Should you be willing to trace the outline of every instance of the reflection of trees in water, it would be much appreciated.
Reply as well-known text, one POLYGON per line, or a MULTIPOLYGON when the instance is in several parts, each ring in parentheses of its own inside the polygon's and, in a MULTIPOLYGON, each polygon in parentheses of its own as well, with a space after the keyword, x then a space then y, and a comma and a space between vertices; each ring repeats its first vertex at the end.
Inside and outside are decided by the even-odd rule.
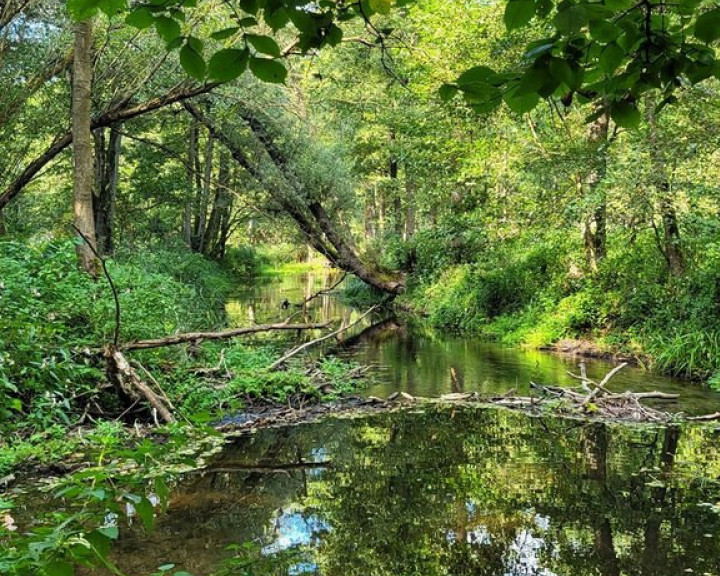
POLYGON ((145 554, 145 566, 152 568, 150 557, 169 561, 179 546, 192 565, 208 567, 219 560, 226 544, 260 537, 269 551, 293 540, 289 525, 321 526, 321 544, 306 551, 306 558, 326 576, 443 575, 599 575, 676 576, 688 569, 711 574, 720 561, 720 545, 702 535, 718 533, 718 517, 702 502, 716 502, 720 495, 716 484, 686 481, 686 475, 701 473, 718 454, 711 433, 681 434, 680 429, 634 428, 538 419, 504 411, 455 409, 415 413, 382 414, 356 419, 340 419, 280 430, 267 430, 243 439, 213 463, 218 467, 273 465, 331 460, 333 466, 323 471, 301 469, 271 474, 244 473, 201 476, 178 491, 169 516, 160 523, 157 534, 124 545, 125 554, 145 554))

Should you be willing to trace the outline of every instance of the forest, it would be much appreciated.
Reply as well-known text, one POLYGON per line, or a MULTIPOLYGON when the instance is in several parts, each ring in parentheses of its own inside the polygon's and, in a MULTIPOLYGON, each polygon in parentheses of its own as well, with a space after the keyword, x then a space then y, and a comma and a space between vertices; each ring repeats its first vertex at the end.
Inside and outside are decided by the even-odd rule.
POLYGON ((719 574, 720 466, 715 425, 720 413, 720 7, 712 0, 33 0, 0 0, 0 573, 12 576, 218 576, 282 574, 581 576, 719 574))

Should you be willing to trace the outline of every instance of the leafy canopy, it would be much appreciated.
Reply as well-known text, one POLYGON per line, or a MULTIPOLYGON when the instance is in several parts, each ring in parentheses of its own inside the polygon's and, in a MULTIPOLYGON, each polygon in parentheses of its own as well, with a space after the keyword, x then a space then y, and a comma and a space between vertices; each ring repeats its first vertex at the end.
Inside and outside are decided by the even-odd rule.
MULTIPOLYGON (((476 112, 489 112, 504 102, 516 113, 531 111, 542 98, 559 97, 567 104, 575 100, 599 102, 598 116, 609 109, 616 124, 631 128, 642 119, 636 105, 642 95, 653 90, 663 95, 659 107, 675 101, 674 91, 720 74, 716 48, 720 35, 720 6, 708 0, 547 0, 507 0, 503 19, 509 35, 524 27, 536 39, 529 43, 522 63, 510 70, 497 70, 487 66, 475 66, 441 88, 440 96, 447 101, 461 92, 465 100, 476 112)), ((140 29, 154 27, 170 49, 179 49, 181 65, 195 79, 226 82, 240 76, 247 68, 262 81, 282 83, 288 74, 282 60, 285 53, 271 36, 258 32, 262 22, 275 33, 285 29, 294 29, 295 36, 290 49, 302 53, 337 44, 343 39, 342 23, 357 17, 367 19, 374 14, 385 14, 395 7, 409 4, 413 0, 359 0, 355 2, 324 0, 309 4, 306 0, 230 0, 218 6, 227 6, 236 25, 214 31, 209 38, 227 45, 208 56, 206 41, 183 32, 188 13, 199 6, 198 0, 148 0, 130 5, 126 0, 68 0, 69 11, 76 19, 88 18, 100 10, 109 15, 125 14, 126 23, 140 29)))

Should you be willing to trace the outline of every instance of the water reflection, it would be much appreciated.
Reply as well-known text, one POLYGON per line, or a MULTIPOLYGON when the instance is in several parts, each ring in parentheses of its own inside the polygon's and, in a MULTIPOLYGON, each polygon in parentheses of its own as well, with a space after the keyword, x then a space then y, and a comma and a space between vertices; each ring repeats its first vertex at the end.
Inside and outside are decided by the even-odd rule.
MULTIPOLYGON (((559 356, 539 351, 510 348, 475 338, 463 338, 441 335, 395 318, 376 318, 360 324, 324 350, 315 350, 313 354, 330 353, 371 366, 371 375, 376 384, 365 393, 384 398, 398 389, 419 396, 436 396, 452 392, 505 393, 513 389, 519 394, 530 394, 530 382, 546 385, 574 386, 578 383, 566 372, 577 371, 579 359, 559 356)), ((303 308, 295 306, 313 295, 334 285, 341 275, 334 271, 321 271, 274 278, 238 292, 227 304, 228 315, 236 325, 277 321, 293 313, 307 321, 323 321, 343 319, 346 323, 360 314, 346 306, 333 294, 320 295, 303 308), (291 303, 287 309, 282 308, 285 301, 291 303)), ((613 378, 610 388, 618 391, 631 390, 639 392, 657 390, 682 395, 679 403, 664 403, 655 407, 675 412, 683 411, 692 414, 707 413, 720 410, 720 395, 684 381, 656 375, 629 366, 613 378)), ((612 367, 611 363, 600 360, 584 360, 590 378, 600 380, 612 367)), ((303 334, 303 338, 313 338, 312 334, 303 334)))
POLYGON ((187 480, 174 496, 168 513, 150 537, 123 533, 118 561, 129 573, 145 573, 168 561, 199 575, 208 575, 232 555, 226 546, 252 541, 260 548, 265 562, 253 568, 253 574, 288 574, 310 572, 331 576, 438 575, 526 575, 675 576, 685 573, 717 575, 720 564, 720 517, 714 504, 720 500, 720 447, 716 431, 698 428, 624 427, 539 419, 505 411, 470 409, 439 409, 424 413, 405 412, 350 419, 334 419, 288 429, 262 431, 233 443, 210 467, 215 470, 187 480), (302 464, 326 462, 322 468, 302 464))

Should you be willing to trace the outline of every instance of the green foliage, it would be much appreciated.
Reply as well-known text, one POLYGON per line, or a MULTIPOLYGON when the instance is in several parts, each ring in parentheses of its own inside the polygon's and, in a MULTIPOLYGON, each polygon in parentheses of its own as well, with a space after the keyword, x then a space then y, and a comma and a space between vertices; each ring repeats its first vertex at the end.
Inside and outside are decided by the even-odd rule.
MULTIPOLYGON (((56 422, 71 425, 78 399, 97 393, 97 382, 104 378, 102 370, 83 349, 100 347, 111 340, 114 329, 114 307, 111 292, 103 280, 94 281, 78 270, 72 242, 41 242, 23 244, 10 242, 0 243, 0 276, 3 280, 0 292, 0 382, 4 392, 0 398, 0 427, 19 427, 16 417, 32 429, 41 430, 56 422)), ((141 251, 109 263, 108 267, 118 287, 122 313, 121 338, 126 340, 165 335, 177 330, 212 327, 220 322, 222 296, 230 285, 229 278, 213 264, 198 255, 158 249, 153 253, 141 251)))

